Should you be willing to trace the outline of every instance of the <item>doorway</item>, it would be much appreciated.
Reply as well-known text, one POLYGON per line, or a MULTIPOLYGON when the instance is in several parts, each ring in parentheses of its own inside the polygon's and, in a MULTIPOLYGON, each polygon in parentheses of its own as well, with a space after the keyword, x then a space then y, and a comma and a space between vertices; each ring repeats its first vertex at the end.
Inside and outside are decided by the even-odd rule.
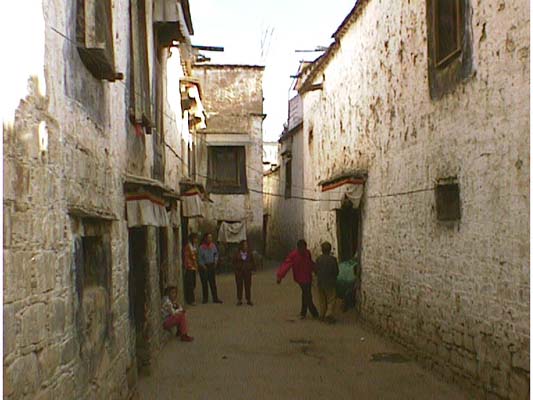
POLYGON ((129 277, 128 281, 129 287, 129 305, 130 317, 134 325, 136 342, 135 349, 138 371, 140 372, 149 366, 150 361, 148 339, 145 335, 147 322, 145 312, 146 307, 147 291, 146 283, 148 279, 147 273, 148 269, 148 262, 146 253, 147 247, 147 227, 137 227, 128 229, 129 255, 129 277))
POLYGON ((263 256, 267 257, 266 256, 267 248, 268 228, 268 224, 269 216, 268 214, 264 214, 263 217, 263 249, 262 247, 263 256))
POLYGON ((359 259, 361 242, 360 239, 360 210, 357 208, 353 208, 353 204, 349 201, 343 204, 342 208, 337 210, 337 231, 339 259, 340 262, 347 261, 353 258, 354 255, 357 251, 357 259, 359 259))
POLYGON ((355 291, 353 299, 355 303, 356 309, 360 310, 361 302, 361 276, 362 270, 361 261, 362 239, 362 231, 361 208, 353 208, 353 204, 347 200, 336 213, 337 227, 338 256, 339 262, 349 261, 355 258, 357 265, 355 269, 355 291))

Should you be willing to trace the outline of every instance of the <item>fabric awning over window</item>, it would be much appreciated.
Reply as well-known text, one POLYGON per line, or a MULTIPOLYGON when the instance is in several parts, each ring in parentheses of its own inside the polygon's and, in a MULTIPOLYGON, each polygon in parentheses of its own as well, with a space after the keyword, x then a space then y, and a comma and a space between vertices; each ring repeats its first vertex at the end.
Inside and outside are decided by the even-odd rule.
POLYGON ((152 195, 143 193, 141 194, 136 194, 126 195, 126 206, 128 226, 129 228, 143 226, 156 226, 161 227, 169 225, 169 218, 164 201, 152 195))
POLYGON ((182 193, 181 197, 182 205, 182 212, 183 216, 188 218, 195 217, 199 217, 203 216, 203 205, 202 194, 198 188, 194 187, 182 193))
POLYGON ((244 222, 229 222, 223 221, 220 226, 218 234, 218 241, 225 243, 239 243, 243 240, 246 240, 246 226, 244 222))
POLYGON ((321 188, 320 203, 320 211, 332 211, 341 208, 344 202, 348 200, 351 202, 354 208, 359 208, 361 198, 363 194, 364 184, 364 179, 360 178, 346 178, 328 183, 324 183, 321 188))

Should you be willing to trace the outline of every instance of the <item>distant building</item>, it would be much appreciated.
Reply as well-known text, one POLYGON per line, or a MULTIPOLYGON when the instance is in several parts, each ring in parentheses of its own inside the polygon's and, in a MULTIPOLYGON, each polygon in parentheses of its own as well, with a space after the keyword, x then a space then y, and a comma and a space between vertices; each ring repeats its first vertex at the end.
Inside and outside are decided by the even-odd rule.
POLYGON ((199 230, 203 233, 211 231, 220 242, 235 245, 241 239, 248 238, 253 248, 261 252, 263 237, 262 192, 263 156, 262 127, 264 119, 262 81, 264 66, 241 65, 196 64, 192 73, 201 86, 205 100, 204 104, 207 115, 207 128, 199 131, 199 140, 203 143, 198 152, 197 164, 199 180, 204 184, 212 201, 207 208, 205 218, 200 221, 199 230))
POLYGON ((278 149, 279 145, 278 142, 274 142, 264 141, 263 144, 263 168, 265 172, 279 165, 278 154, 278 149))

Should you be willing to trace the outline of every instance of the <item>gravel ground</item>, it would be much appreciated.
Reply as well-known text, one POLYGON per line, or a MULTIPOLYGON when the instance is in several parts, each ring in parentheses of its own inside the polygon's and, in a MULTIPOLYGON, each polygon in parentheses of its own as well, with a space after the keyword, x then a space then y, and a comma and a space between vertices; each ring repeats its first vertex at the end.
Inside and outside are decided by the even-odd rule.
MULTIPOLYGON (((139 398, 145 400, 189 399, 193 400, 232 399, 288 399, 292 400, 309 399, 444 399, 448 400, 473 398, 457 387, 445 382, 409 359, 401 347, 359 325, 353 312, 338 315, 339 321, 333 326, 309 318, 302 321, 298 319, 300 292, 290 273, 280 286, 275 283, 275 275, 272 266, 254 275, 252 287, 253 306, 236 306, 234 275, 222 275, 217 277, 219 292, 224 304, 201 304, 188 308, 190 335, 196 339, 191 343, 183 343, 172 337, 161 352, 151 376, 142 378, 139 383, 139 398)), ((196 293, 198 298, 201 289, 197 286, 196 293)))

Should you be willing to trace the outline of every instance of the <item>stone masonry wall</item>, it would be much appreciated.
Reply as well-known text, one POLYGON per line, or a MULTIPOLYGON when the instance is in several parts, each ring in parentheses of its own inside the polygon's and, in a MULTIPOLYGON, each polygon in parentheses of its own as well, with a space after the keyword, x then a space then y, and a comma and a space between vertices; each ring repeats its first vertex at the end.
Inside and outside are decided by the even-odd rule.
POLYGON ((314 190, 309 191, 304 186, 304 162, 303 151, 305 146, 303 136, 303 130, 298 128, 285 138, 281 144, 281 152, 289 151, 291 155, 291 167, 292 173, 291 184, 291 198, 285 198, 285 183, 287 178, 286 157, 280 157, 281 163, 279 170, 265 177, 265 212, 269 213, 267 232, 267 256, 274 259, 284 259, 288 253, 296 247, 296 242, 304 237, 304 198, 310 193, 314 196, 314 190))
MULTIPOLYGON (((305 153, 305 186, 318 190, 318 182, 344 172, 366 169, 368 177, 362 202, 362 311, 365 318, 424 355, 439 369, 455 378, 476 384, 491 398, 528 399, 529 377, 529 96, 529 10, 526 1, 501 0, 494 2, 471 1, 472 16, 474 75, 438 101, 430 100, 428 80, 426 2, 361 1, 357 15, 340 39, 340 47, 318 76, 316 84, 324 79, 323 90, 304 94, 304 143, 310 143, 305 153), (462 215, 459 222, 448 224, 437 221, 433 188, 437 179, 456 176, 459 183, 462 215)), ((334 212, 319 213, 317 203, 305 202, 305 233, 313 249, 325 238, 336 245, 334 212)))
MULTIPOLYGON (((14 124, 4 127, 4 399, 80 399, 85 398, 126 399, 134 392, 137 376, 135 356, 135 329, 129 313, 128 272, 128 231, 124 210, 125 205, 123 175, 128 169, 127 138, 135 133, 128 119, 129 23, 129 1, 113 1, 113 29, 116 69, 126 77, 124 81, 112 83, 95 79, 80 61, 72 40, 75 36, 75 2, 48 0, 43 2, 45 22, 45 57, 44 62, 47 93, 39 93, 37 79, 31 79, 27 96, 17 109, 14 124), (95 366, 82 357, 81 329, 77 321, 79 309, 76 262, 74 222, 89 217, 94 222, 109 226, 111 278, 110 295, 110 328, 95 366), (40 144, 44 131, 47 135, 48 147, 40 144)), ((165 339, 160 322, 159 272, 155 260, 153 228, 149 228, 148 258, 149 274, 149 322, 152 352, 156 353, 165 339)), ((180 154, 181 112, 172 118, 173 109, 166 103, 166 136, 180 154)), ((180 286, 181 257, 175 246, 180 242, 169 229, 168 251, 171 267, 169 281, 180 286)), ((151 165, 151 137, 147 137, 146 153, 139 155, 138 165, 145 166, 132 172, 150 177, 151 165)), ((176 174, 178 161, 167 153, 167 184, 177 189, 180 176, 176 174)), ((92 290, 96 307, 101 298, 98 290, 92 290)), ((147 1, 147 11, 152 9, 151 1, 147 1)), ((154 40, 148 40, 150 52, 154 40)), ((151 10, 146 19, 151 21, 151 10)))

